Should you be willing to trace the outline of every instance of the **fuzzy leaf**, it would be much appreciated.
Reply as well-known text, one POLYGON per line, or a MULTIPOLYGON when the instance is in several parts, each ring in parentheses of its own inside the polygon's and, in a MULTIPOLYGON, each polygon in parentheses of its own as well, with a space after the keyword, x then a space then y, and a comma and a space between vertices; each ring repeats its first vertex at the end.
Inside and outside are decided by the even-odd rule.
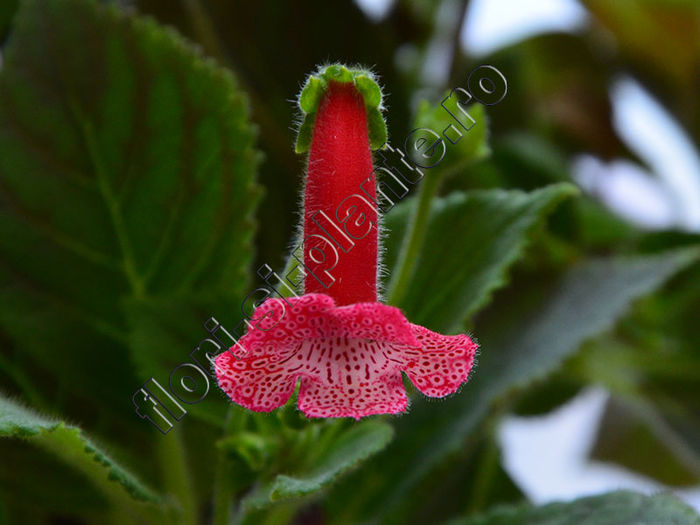
POLYGON ((329 485, 348 471, 386 447, 393 437, 393 429, 391 425, 374 419, 353 424, 321 450, 310 453, 311 460, 305 465, 300 466, 295 473, 277 475, 273 481, 259 489, 247 499, 246 506, 250 508, 261 508, 272 502, 305 496, 315 493, 329 485))
POLYGON ((179 35, 147 18, 133 16, 112 5, 89 0, 23 0, 8 43, 3 50, 4 65, 0 74, 0 235, 0 324, 18 350, 55 375, 71 394, 90 399, 102 410, 107 406, 139 426, 128 400, 140 384, 129 362, 129 347, 136 360, 141 381, 154 373, 162 383, 173 366, 188 359, 188 354, 205 334, 200 323, 239 302, 247 283, 254 226, 252 214, 260 193, 253 180, 259 154, 254 150, 255 130, 248 120, 248 103, 231 74, 207 60, 179 35), (164 318, 184 311, 182 304, 202 306, 180 322, 182 346, 165 348, 167 341, 143 337, 135 315, 156 303, 170 307, 164 318))
POLYGON ((582 498, 569 503, 552 503, 538 507, 526 506, 500 508, 478 517, 454 520, 450 521, 448 525, 565 525, 584 522, 588 525, 618 525, 622 524, 647 525, 671 524, 676 525, 700 525, 700 517, 694 510, 671 495, 661 494, 650 496, 624 491, 619 491, 602 495, 582 498))
MULTIPOLYGON (((506 270, 519 256, 527 242, 529 232, 562 200, 578 192, 570 184, 557 184, 532 192, 494 190, 452 194, 434 201, 425 243, 406 297, 401 307, 411 321, 441 332, 454 332, 460 330, 466 318, 485 304, 493 291, 506 283, 506 270), (455 237, 446 247, 446 238, 455 237), (428 288, 431 294, 424 294, 428 288)), ((415 201, 399 206, 387 216, 386 224, 391 233, 387 247, 386 266, 392 268, 411 208, 415 201)))
POLYGON ((0 395, 0 437, 7 437, 26 439, 37 446, 52 453, 62 461, 75 468, 93 481, 101 489, 109 495, 113 492, 112 484, 117 483, 130 496, 137 500, 157 502, 161 499, 143 485, 136 476, 123 468, 94 443, 78 428, 60 421, 50 419, 35 413, 19 405, 0 395))
POLYGON ((354 426, 346 432, 328 448, 320 458, 303 473, 293 476, 279 475, 274 482, 270 496, 272 500, 277 500, 303 496, 320 490, 346 471, 387 446, 393 436, 393 430, 390 425, 377 421, 368 421, 354 426))

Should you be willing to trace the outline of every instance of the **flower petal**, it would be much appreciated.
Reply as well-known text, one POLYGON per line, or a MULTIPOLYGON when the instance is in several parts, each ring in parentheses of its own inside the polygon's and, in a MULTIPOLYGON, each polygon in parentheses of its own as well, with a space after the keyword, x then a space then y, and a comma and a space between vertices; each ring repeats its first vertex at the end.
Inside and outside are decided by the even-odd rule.
POLYGON ((380 303, 359 303, 336 308, 332 298, 322 294, 308 294, 301 297, 268 300, 255 311, 248 333, 230 350, 219 355, 216 360, 216 370, 220 386, 235 402, 255 411, 269 411, 287 402, 300 378, 299 407, 308 417, 362 417, 374 414, 403 412, 407 401, 401 378, 402 369, 420 391, 429 396, 442 397, 454 392, 466 381, 472 366, 477 346, 467 335, 444 336, 408 322, 400 310, 380 303))
POLYGON ((331 317, 336 306, 331 297, 321 294, 307 294, 300 297, 293 297, 285 299, 269 299, 256 309, 251 319, 248 333, 238 341, 238 345, 231 347, 237 357, 242 357, 248 352, 256 353, 262 351, 263 347, 273 347, 283 349, 297 346, 306 339, 322 337, 333 329, 325 325, 334 324, 331 317))
POLYGON ((292 348, 283 352, 246 358, 239 360, 227 351, 216 357, 216 370, 218 382, 222 390, 235 402, 251 410, 268 412, 286 403, 294 392, 297 376, 286 371, 285 364, 294 354, 296 349, 292 348))
POLYGON ((300 392, 300 406, 308 407, 308 415, 331 412, 327 402, 333 395, 321 393, 321 388, 330 389, 340 399, 347 399, 347 403, 339 405, 335 412, 355 417, 381 412, 384 408, 399 411, 406 407, 406 398, 400 379, 399 361, 391 357, 390 343, 418 345, 409 323, 398 309, 379 303, 360 303, 337 308, 330 297, 321 293, 283 299, 270 299, 257 308, 251 320, 249 332, 229 351, 221 354, 216 359, 217 378, 221 387, 233 401, 255 411, 269 411, 286 403, 294 389, 297 377, 306 378, 305 384, 317 384, 313 391, 319 390, 319 397, 310 396, 306 403, 302 403, 304 388, 300 392), (398 376, 398 383, 385 380, 386 375, 398 376), (317 401, 325 404, 315 407, 317 401))
POLYGON ((401 362, 399 358, 406 347, 367 339, 350 339, 345 336, 304 342, 297 357, 302 356, 313 366, 298 371, 302 378, 299 396, 299 408, 309 417, 359 417, 381 413, 393 413, 404 410, 406 405, 406 397, 400 374, 401 362))
POLYGON ((256 309, 250 323, 250 330, 231 349, 217 356, 215 365, 219 385, 233 401, 254 411, 270 411, 286 403, 294 390, 299 372, 307 364, 306 372, 310 372, 311 365, 303 362, 303 355, 298 353, 304 340, 319 338, 329 330, 325 325, 332 324, 333 301, 330 297, 319 294, 311 294, 296 298, 285 300, 269 299, 256 309))
POLYGON ((462 383, 466 382, 473 364, 478 345, 466 335, 445 336, 431 331, 419 325, 411 325, 415 336, 421 345, 421 349, 408 348, 404 349, 401 356, 404 364, 402 368, 419 391, 428 396, 435 397, 443 397, 457 391, 462 383))
POLYGON ((379 303, 358 303, 337 308, 333 314, 337 322, 334 327, 334 333, 328 333, 327 337, 346 337, 354 339, 363 339, 394 344, 401 344, 416 347, 420 344, 415 337, 411 325, 406 319, 403 313, 397 308, 379 303))
POLYGON ((407 405, 407 399, 400 372, 396 372, 373 382, 360 385, 347 385, 342 383, 328 384, 306 377, 302 377, 299 395, 299 409, 308 417, 352 417, 356 419, 375 414, 391 414, 403 412, 407 405))

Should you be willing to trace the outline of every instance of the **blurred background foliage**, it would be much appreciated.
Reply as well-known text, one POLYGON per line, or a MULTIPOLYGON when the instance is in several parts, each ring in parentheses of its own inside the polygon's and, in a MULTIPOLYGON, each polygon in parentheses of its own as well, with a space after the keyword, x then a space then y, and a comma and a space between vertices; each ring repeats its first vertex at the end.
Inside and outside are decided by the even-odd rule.
POLYGON ((442 523, 573 523, 584 514, 593 523, 699 523, 696 513, 674 498, 621 492, 536 508, 537 499, 506 465, 499 429, 505 417, 546 415, 595 385, 610 394, 586 459, 618 466, 677 491, 700 484, 700 209, 698 143, 700 135, 700 4, 695 0, 586 0, 573 6, 583 19, 568 30, 544 31, 483 51, 472 45, 484 0, 355 2, 232 2, 217 0, 0 0, 0 425, 0 523, 442 523), (216 387, 165 437, 134 413, 131 396, 150 376, 162 383, 206 335, 202 323, 212 314, 229 328, 239 324, 241 299, 256 285, 254 269, 265 263, 280 272, 293 239, 305 159, 294 154, 297 93, 310 70, 328 60, 372 66, 385 88, 390 143, 400 146, 415 124, 442 130, 448 123, 438 101, 480 64, 494 64, 508 79, 508 95, 499 105, 469 107, 477 124, 386 218, 385 294, 415 322, 442 332, 471 331, 481 344, 480 367, 458 394, 441 401, 425 399, 409 386, 411 412, 400 417, 374 417, 362 422, 304 420, 292 402, 272 414, 255 414, 230 404, 216 387), (628 137, 650 121, 622 131, 614 94, 631 78, 659 102, 689 143, 695 164, 661 166, 628 137), (400 294, 390 276, 405 264, 413 265, 400 294), (419 251, 407 261, 400 248, 412 239, 419 251), (419 216, 426 220, 423 237, 411 227, 419 216), (661 209, 654 225, 638 217, 661 209))

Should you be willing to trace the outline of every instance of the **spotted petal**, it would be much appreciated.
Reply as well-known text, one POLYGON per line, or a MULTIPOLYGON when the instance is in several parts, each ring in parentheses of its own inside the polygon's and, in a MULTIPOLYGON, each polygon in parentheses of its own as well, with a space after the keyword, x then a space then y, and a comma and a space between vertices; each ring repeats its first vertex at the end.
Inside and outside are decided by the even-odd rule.
POLYGON ((410 348, 403 351, 402 355, 404 364, 403 369, 416 388, 424 394, 431 397, 442 397, 454 393, 468 378, 473 365, 476 352, 478 345, 466 335, 447 336, 433 332, 419 325, 412 325, 413 332, 420 345, 419 349, 410 348))
POLYGON ((381 413, 397 413, 405 410, 407 402, 400 371, 405 370, 420 390, 428 395, 441 397, 455 391, 466 379, 473 362, 476 345, 466 336, 443 336, 409 323, 398 309, 379 303, 360 303, 335 308, 332 298, 321 294, 308 294, 299 298, 268 300, 255 312, 249 332, 239 341, 239 345, 217 357, 216 366, 220 386, 236 402, 255 411, 269 411, 284 404, 294 391, 297 379, 301 378, 298 407, 309 417, 361 417, 381 413))

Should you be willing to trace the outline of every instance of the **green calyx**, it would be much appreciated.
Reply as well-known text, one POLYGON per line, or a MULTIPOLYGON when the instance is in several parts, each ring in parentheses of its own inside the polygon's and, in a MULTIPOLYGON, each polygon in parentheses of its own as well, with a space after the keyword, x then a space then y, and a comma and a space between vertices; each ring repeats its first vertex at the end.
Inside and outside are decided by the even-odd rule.
POLYGON ((309 151, 311 144, 316 114, 322 98, 330 82, 353 83, 364 99, 367 114, 368 132, 371 149, 377 150, 386 142, 387 136, 386 124, 382 115, 382 93, 373 73, 364 69, 350 69, 340 63, 327 66, 322 66, 314 73, 309 76, 298 98, 298 104, 304 117, 298 130, 297 140, 295 149, 297 153, 303 153, 309 151))

